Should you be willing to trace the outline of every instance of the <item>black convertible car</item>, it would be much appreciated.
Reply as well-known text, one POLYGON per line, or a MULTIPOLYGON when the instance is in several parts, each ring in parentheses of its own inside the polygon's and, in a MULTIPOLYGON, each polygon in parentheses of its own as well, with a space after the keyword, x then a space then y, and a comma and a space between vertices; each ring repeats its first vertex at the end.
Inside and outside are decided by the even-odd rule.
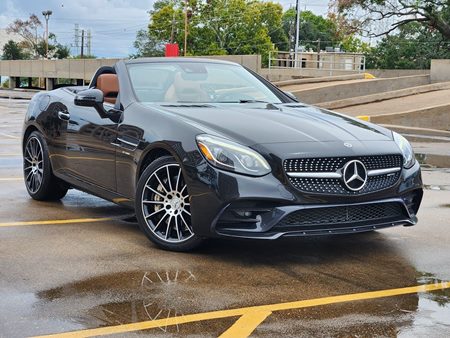
POLYGON ((284 236, 301 236, 365 232, 396 225, 414 225, 423 193, 420 169, 409 142, 398 134, 376 125, 301 103, 256 74, 237 64, 217 60, 177 58, 153 58, 118 62, 114 67, 101 67, 94 76, 89 86, 67 87, 34 95, 26 114, 23 135, 24 172, 26 187, 32 198, 39 200, 60 199, 72 187, 135 209, 139 225, 148 238, 163 248, 182 251, 195 248, 204 238, 222 236, 258 239, 274 239, 284 236))

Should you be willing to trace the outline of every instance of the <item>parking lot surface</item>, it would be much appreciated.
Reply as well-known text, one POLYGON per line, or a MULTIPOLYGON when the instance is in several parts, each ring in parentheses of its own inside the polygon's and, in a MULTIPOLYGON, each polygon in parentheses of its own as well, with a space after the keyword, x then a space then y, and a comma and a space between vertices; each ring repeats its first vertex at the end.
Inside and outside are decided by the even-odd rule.
POLYGON ((18 337, 57 334, 71 332, 71 336, 88 336, 108 334, 115 336, 201 336, 308 337, 314 336, 361 337, 373 336, 402 337, 420 336, 447 337, 450 330, 450 251, 450 169, 428 168, 422 173, 426 187, 418 225, 411 227, 398 227, 366 234, 278 240, 273 242, 260 241, 212 240, 193 253, 177 253, 159 250, 140 232, 131 211, 84 193, 72 189, 61 202, 36 202, 26 194, 21 171, 21 126, 27 101, 0 99, 0 337, 18 337))

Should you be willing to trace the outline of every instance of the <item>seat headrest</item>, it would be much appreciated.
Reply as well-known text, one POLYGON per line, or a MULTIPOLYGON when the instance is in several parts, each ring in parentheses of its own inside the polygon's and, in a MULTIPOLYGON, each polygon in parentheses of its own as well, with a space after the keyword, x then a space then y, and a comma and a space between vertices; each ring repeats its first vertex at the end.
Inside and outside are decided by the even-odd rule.
POLYGON ((115 74, 100 74, 97 79, 96 88, 101 90, 103 93, 104 97, 104 101, 110 103, 114 104, 116 100, 119 90, 118 76, 115 74))

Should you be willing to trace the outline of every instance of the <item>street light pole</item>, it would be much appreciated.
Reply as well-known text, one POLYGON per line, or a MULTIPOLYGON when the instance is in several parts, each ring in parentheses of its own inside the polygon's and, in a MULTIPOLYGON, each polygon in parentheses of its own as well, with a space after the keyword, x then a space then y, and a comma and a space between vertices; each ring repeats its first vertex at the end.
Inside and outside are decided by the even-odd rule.
POLYGON ((188 55, 187 54, 187 44, 188 26, 188 0, 185 0, 184 17, 184 56, 188 55))
POLYGON ((49 47, 48 41, 49 37, 48 24, 49 19, 52 14, 52 11, 50 10, 46 10, 48 11, 43 11, 42 14, 44 17, 46 21, 46 53, 45 55, 47 59, 48 57, 48 45, 49 47))
POLYGON ((296 3, 296 28, 295 47, 295 62, 294 64, 297 69, 298 66, 298 62, 299 42, 299 30, 301 9, 300 8, 300 0, 297 0, 296 3))

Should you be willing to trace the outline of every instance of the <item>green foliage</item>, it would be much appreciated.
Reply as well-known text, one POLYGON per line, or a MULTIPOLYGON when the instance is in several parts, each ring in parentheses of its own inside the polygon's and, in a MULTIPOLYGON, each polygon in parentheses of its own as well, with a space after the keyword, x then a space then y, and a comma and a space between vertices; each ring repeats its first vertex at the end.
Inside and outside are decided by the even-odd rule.
POLYGON ((80 55, 75 55, 77 56, 73 56, 70 58, 77 59, 95 59, 98 58, 94 55, 83 55, 83 57, 80 55))
MULTIPOLYGON (((282 25, 283 8, 280 4, 269 2, 262 2, 250 0, 211 0, 209 1, 190 1, 191 10, 189 20, 186 51, 188 55, 249 54, 262 54, 265 58, 276 44, 288 43, 282 25)), ((146 56, 161 55, 165 43, 174 42, 178 43, 182 52, 184 48, 184 3, 180 1, 159 0, 154 3, 153 9, 150 13, 150 20, 148 32, 139 31, 134 45, 137 50, 136 56, 146 56)))
POLYGON ((146 30, 139 30, 136 35, 136 39, 133 44, 134 48, 138 51, 136 53, 130 56, 131 58, 142 57, 149 57, 164 56, 164 45, 152 35, 148 34, 146 30))
POLYGON ((436 31, 432 31, 418 23, 413 22, 399 28, 399 34, 386 36, 380 41, 376 47, 371 49, 367 54, 367 68, 384 69, 428 69, 430 66, 431 59, 446 59, 450 58, 450 41, 445 41, 440 33, 436 31))
POLYGON ((70 48, 59 43, 58 43, 55 45, 56 49, 54 53, 54 57, 55 57, 58 59, 65 59, 69 57, 70 55, 70 48))
POLYGON ((346 37, 341 41, 341 47, 345 52, 354 53, 368 53, 372 50, 371 49, 369 44, 364 42, 360 39, 354 36, 351 35, 346 37))
POLYGON ((21 46, 17 43, 12 40, 10 40, 3 46, 3 50, 2 59, 5 60, 18 60, 25 59, 29 56, 27 54, 21 46))

